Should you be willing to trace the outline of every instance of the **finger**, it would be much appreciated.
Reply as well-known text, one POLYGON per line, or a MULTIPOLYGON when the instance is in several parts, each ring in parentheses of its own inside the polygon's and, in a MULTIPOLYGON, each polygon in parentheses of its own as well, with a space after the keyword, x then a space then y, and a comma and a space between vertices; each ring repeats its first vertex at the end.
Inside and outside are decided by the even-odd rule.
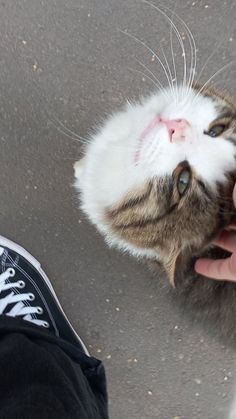
POLYGON ((236 281, 236 263, 235 258, 233 261, 232 255, 231 257, 224 259, 215 260, 209 259, 200 259, 196 261, 195 266, 195 270, 200 274, 208 277, 213 279, 222 280, 236 281), (235 266, 232 265, 234 264, 235 266))
POLYGON ((231 231, 228 231, 224 230, 221 234, 218 239, 214 241, 214 244, 232 253, 235 252, 236 252, 236 233, 231 231))

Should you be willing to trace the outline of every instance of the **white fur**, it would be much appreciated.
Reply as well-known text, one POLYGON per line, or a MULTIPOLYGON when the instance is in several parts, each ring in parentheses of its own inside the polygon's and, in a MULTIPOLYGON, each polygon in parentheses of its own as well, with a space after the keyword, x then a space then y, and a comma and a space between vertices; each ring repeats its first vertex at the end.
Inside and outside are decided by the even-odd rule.
POLYGON ((236 396, 235 396, 232 404, 230 412, 229 419, 236 419, 236 396))
POLYGON ((111 205, 115 204, 130 190, 143 184, 147 180, 155 176, 171 175, 176 166, 183 160, 187 160, 201 178, 206 181, 214 188, 217 181, 224 181, 226 171, 235 168, 234 151, 234 146, 228 141, 223 138, 212 138, 204 134, 210 124, 217 116, 216 104, 212 99, 200 95, 196 98, 193 90, 188 93, 183 86, 178 97, 186 98, 177 103, 173 100, 170 90, 155 94, 138 104, 129 104, 121 111, 111 116, 97 134, 93 136, 88 146, 81 165, 75 167, 76 187, 81 193, 82 208, 91 220, 106 237, 108 242, 132 253, 137 256, 153 256, 153 252, 145 249, 137 249, 111 234, 109 227, 104 219, 104 209, 111 205), (157 114, 166 119, 186 119, 190 125, 185 142, 179 144, 170 142, 167 130, 164 125, 159 125, 150 132, 141 145, 138 163, 135 163, 135 154, 140 146, 140 136, 157 114))
POLYGON ((230 414, 229 419, 236 419, 236 408, 234 405, 234 407, 230 414))

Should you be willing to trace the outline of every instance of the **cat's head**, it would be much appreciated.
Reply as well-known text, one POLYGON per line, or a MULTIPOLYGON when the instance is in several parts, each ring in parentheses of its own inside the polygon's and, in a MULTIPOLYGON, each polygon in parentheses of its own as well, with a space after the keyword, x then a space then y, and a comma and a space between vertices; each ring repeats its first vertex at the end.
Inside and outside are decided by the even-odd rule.
POLYGON ((229 223, 232 216, 232 192, 236 175, 236 103, 230 98, 211 89, 201 89, 197 87, 189 89, 180 87, 175 97, 169 89, 137 105, 128 105, 123 112, 116 114, 110 119, 93 139, 87 150, 85 169, 80 186, 82 193, 82 206, 90 217, 105 234, 108 241, 139 255, 154 257, 158 255, 165 267, 172 283, 174 282, 177 261, 179 256, 185 252, 198 253, 229 223))

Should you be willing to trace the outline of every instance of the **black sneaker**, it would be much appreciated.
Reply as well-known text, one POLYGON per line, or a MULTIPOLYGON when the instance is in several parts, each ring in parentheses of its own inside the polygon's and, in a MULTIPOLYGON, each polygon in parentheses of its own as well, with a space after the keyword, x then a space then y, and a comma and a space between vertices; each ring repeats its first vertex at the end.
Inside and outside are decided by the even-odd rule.
POLYGON ((53 288, 48 278, 42 269, 40 263, 29 253, 23 248, 11 241, 1 236, 0 237, 0 315, 6 315, 14 317, 20 317, 31 323, 47 329, 55 335, 62 338, 83 350, 88 355, 88 351, 84 344, 73 328, 66 316, 60 304, 53 288))

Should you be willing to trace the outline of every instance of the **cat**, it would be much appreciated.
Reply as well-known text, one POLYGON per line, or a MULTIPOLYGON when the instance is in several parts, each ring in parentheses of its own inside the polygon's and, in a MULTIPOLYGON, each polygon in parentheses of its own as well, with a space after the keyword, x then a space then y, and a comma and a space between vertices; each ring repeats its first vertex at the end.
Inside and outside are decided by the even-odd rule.
POLYGON ((235 212, 232 201, 232 193, 236 177, 236 102, 230 97, 212 88, 190 87, 182 86, 176 89, 176 98, 173 98, 173 91, 169 89, 156 93, 136 104, 127 104, 124 109, 110 117, 92 138, 87 147, 83 159, 75 164, 76 187, 80 193, 81 205, 83 210, 104 236, 109 245, 113 245, 136 256, 156 261, 163 266, 174 289, 174 295, 178 294, 182 304, 191 306, 195 315, 214 321, 217 329, 236 343, 236 284, 220 281, 216 282, 202 277, 194 271, 193 266, 195 258, 206 254, 216 258, 226 256, 227 252, 212 246, 212 240, 217 237, 220 231, 228 226, 235 212))
MULTIPOLYGON (((75 186, 80 195, 81 207, 90 220, 104 236, 107 243, 140 258, 149 260, 165 270, 173 289, 172 296, 180 307, 190 307, 193 317, 209 324, 211 331, 228 338, 229 342, 236 345, 236 284, 223 281, 214 281, 203 277, 194 271, 194 262, 197 257, 206 255, 213 258, 226 257, 228 253, 212 245, 212 241, 228 226, 236 213, 232 200, 232 193, 236 178, 236 101, 229 95, 205 84, 194 83, 191 71, 188 79, 179 85, 172 83, 168 88, 162 88, 136 103, 128 103, 119 111, 110 116, 91 138, 86 147, 84 157, 74 165, 75 175, 75 186)), ((184 23, 191 43, 192 34, 184 23)))

